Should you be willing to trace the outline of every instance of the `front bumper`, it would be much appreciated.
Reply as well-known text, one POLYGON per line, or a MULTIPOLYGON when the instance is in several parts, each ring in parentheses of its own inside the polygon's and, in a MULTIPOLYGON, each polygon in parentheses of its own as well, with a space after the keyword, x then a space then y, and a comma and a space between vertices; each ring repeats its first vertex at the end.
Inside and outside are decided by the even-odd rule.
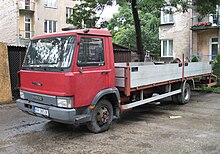
POLYGON ((57 122, 69 124, 83 123, 87 122, 91 120, 91 116, 88 114, 83 114, 77 115, 76 109, 68 109, 60 108, 52 106, 45 105, 33 102, 26 100, 21 99, 17 99, 16 102, 18 108, 26 113, 36 116, 52 120, 57 122), (39 114, 34 112, 34 107, 36 107, 48 110, 49 115, 47 116, 39 114))

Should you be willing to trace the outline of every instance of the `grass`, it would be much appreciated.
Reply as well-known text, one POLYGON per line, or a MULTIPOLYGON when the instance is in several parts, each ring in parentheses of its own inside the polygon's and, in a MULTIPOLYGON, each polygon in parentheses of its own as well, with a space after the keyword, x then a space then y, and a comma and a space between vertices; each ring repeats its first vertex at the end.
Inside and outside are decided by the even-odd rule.
POLYGON ((220 93, 220 87, 219 86, 217 87, 203 87, 195 88, 195 90, 206 91, 218 93, 220 93))

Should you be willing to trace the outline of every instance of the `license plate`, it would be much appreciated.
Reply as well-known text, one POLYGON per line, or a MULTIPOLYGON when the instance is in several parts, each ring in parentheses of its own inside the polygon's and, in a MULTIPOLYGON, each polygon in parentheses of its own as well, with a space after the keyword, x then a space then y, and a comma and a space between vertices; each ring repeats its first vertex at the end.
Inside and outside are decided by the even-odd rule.
POLYGON ((49 114, 48 110, 36 107, 34 107, 34 112, 42 115, 49 116, 49 114))

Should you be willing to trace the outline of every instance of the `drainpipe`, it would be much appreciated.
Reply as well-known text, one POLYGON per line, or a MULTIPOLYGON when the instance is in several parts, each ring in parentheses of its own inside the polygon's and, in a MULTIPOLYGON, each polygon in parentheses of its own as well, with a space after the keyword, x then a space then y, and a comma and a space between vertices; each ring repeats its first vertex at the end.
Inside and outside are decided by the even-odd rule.
POLYGON ((17 29, 16 32, 17 30, 16 34, 17 32, 16 37, 16 45, 20 45, 19 42, 20 44, 19 30, 20 26, 19 21, 19 1, 17 0, 16 3, 16 15, 17 13, 16 17, 17 15, 16 21, 17 19, 16 24, 17 29))
POLYGON ((191 28, 193 24, 193 12, 191 8, 189 11, 191 17, 190 20, 190 32, 189 36, 190 34, 189 43, 190 50, 189 53, 189 57, 187 58, 191 59, 192 54, 193 50, 193 30, 192 32, 191 28))
POLYGON ((220 51, 220 35, 219 22, 219 4, 217 4, 216 7, 217 21, 218 35, 218 54, 220 51))

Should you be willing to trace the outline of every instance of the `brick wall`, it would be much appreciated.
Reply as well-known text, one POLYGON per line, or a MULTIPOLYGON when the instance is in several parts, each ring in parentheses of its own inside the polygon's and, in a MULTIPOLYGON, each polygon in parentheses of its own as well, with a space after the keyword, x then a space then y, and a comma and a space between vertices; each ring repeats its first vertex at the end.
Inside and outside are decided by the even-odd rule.
POLYGON ((17 37, 18 31, 18 17, 17 0, 0 0, 0 34, 0 42, 6 42, 9 44, 17 44, 17 40, 18 36, 17 37))

